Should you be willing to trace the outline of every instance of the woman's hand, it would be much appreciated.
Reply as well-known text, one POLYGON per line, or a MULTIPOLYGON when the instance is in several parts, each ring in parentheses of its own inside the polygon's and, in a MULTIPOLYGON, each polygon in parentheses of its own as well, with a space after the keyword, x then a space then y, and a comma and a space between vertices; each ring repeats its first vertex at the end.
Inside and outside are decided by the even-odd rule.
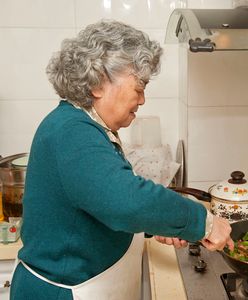
POLYGON ((214 215, 213 222, 213 226, 211 231, 209 235, 200 242, 210 251, 221 250, 227 245, 232 251, 234 247, 234 243, 230 236, 231 231, 231 227, 228 221, 225 219, 215 216, 214 215))
POLYGON ((180 238, 175 238, 159 236, 154 236, 154 237, 158 242, 169 245, 174 245, 174 247, 178 249, 184 247, 186 247, 188 244, 188 242, 184 240, 178 239, 180 238))

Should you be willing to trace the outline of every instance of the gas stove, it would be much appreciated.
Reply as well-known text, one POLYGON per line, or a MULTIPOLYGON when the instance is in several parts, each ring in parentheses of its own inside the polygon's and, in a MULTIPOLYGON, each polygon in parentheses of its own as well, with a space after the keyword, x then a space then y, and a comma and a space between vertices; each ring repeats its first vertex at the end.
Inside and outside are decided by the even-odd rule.
POLYGON ((237 274, 228 266, 220 253, 216 251, 215 252, 211 252, 197 244, 189 244, 189 246, 185 248, 176 250, 176 254, 184 285, 188 300, 241 300, 248 299, 248 282, 237 274))

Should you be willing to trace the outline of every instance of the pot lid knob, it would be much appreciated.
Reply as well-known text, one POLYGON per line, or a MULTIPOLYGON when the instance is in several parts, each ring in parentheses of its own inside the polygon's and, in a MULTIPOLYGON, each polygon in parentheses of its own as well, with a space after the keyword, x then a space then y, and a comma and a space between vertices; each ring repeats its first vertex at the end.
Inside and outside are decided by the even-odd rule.
POLYGON ((231 177, 233 177, 227 181, 230 183, 235 184, 242 184, 247 182, 246 179, 244 179, 245 174, 243 172, 239 171, 235 171, 231 173, 231 177))

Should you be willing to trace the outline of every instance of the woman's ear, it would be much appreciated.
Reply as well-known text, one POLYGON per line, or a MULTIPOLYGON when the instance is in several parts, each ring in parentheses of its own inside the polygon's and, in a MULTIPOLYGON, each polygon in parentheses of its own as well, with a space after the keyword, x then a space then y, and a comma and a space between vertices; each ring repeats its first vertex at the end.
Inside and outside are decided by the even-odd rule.
POLYGON ((97 99, 102 97, 102 92, 103 92, 101 87, 96 87, 98 88, 93 88, 91 92, 94 98, 97 99))

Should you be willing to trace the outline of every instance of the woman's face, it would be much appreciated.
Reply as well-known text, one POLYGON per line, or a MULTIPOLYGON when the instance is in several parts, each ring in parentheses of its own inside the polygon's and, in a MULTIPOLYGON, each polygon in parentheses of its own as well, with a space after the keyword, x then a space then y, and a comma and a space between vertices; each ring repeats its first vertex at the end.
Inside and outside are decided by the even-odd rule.
POLYGON ((125 73, 117 77, 113 83, 108 80, 105 81, 101 88, 96 89, 91 92, 95 98, 94 103, 94 107, 96 111, 106 124, 111 130, 115 131, 122 127, 126 127, 130 125, 134 118, 139 106, 145 104, 144 88, 145 90, 146 83, 140 82, 133 74, 125 73))

